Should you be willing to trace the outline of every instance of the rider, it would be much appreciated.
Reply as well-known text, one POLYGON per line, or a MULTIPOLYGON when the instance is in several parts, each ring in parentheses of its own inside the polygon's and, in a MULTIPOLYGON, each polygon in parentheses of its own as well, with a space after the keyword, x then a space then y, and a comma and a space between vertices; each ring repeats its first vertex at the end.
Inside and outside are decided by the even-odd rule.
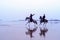
POLYGON ((45 13, 43 16, 43 22, 45 19, 45 13))
POLYGON ((45 13, 43 16, 43 21, 45 18, 45 13))
POLYGON ((30 14, 30 19, 31 23, 33 20, 32 16, 36 15, 34 14, 30 14))

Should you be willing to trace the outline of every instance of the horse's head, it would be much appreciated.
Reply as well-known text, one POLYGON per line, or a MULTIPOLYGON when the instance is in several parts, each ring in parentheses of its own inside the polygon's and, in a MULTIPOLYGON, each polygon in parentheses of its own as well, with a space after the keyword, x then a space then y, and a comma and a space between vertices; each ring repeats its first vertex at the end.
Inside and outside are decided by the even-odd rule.
POLYGON ((43 19, 41 15, 39 19, 43 19))
POLYGON ((31 18, 27 17, 24 19, 27 20, 31 18))

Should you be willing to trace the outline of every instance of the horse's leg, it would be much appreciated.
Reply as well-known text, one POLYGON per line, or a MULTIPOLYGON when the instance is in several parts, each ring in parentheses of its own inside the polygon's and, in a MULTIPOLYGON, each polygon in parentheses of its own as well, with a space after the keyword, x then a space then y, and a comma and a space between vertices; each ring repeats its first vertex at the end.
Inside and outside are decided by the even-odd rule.
POLYGON ((39 19, 39 21, 39 26, 41 23, 39 19))
POLYGON ((36 20, 32 20, 33 23, 37 24, 37 21, 36 20))
POLYGON ((45 21, 44 26, 44 28, 48 28, 46 26, 47 23, 45 21))
POLYGON ((42 22, 40 20, 39 27, 42 27, 42 22))
POLYGON ((30 29, 30 22, 28 22, 29 24, 28 25, 30 29))
POLYGON ((29 22, 30 23, 29 19, 28 22, 27 21, 26 26, 29 22))
POLYGON ((25 25, 29 24, 28 25, 29 29, 30 27, 30 21, 28 21, 25 25))
POLYGON ((40 19, 40 24, 41 26, 42 22, 40 19))
POLYGON ((45 26, 45 22, 44 21, 42 25, 44 29, 45 26))
POLYGON ((46 26, 47 22, 46 24, 45 22, 45 28, 46 26))
POLYGON ((45 22, 43 24, 45 27, 45 22))
POLYGON ((28 26, 29 26, 30 29, 30 22, 28 26))
POLYGON ((37 21, 35 21, 35 24, 37 24, 37 21))
POLYGON ((26 25, 30 22, 28 22, 24 25, 26 25))

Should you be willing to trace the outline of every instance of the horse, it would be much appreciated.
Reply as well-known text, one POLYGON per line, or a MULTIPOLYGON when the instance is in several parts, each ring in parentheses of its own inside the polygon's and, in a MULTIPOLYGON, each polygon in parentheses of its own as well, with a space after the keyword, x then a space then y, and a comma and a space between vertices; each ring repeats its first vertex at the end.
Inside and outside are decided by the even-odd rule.
POLYGON ((36 23, 38 22, 31 17, 34 15, 30 14, 30 17, 26 17, 25 20, 28 20, 28 23, 33 22, 34 24, 38 24, 36 23))
POLYGON ((43 23, 45 24, 49 22, 47 21, 49 20, 45 19, 45 14, 43 17, 41 15, 39 19, 40 19, 40 24, 43 23))

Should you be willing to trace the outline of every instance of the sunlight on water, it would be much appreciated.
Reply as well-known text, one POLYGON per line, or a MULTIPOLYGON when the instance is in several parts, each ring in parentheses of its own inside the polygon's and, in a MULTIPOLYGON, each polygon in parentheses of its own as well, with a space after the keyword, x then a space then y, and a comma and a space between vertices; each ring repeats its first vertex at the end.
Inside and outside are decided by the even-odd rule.
MULTIPOLYGON (((27 29, 25 28, 29 26, 25 25, 27 23, 24 21, 18 21, 16 22, 1 22, 0 25, 0 40, 59 40, 60 38, 59 39, 60 35, 60 23, 49 22, 46 26, 48 28, 48 32, 47 32, 45 37, 39 35, 40 31, 40 29, 38 28, 40 27, 38 23, 37 27, 38 27, 37 29, 33 34, 34 37, 32 38, 31 39, 29 35, 26 35, 25 31, 26 33, 27 29)), ((32 24, 31 23, 31 25, 32 25, 32 24)), ((31 26, 31 28, 32 28, 32 27, 31 26)), ((34 28, 34 27, 33 26, 33 28, 34 28)))

